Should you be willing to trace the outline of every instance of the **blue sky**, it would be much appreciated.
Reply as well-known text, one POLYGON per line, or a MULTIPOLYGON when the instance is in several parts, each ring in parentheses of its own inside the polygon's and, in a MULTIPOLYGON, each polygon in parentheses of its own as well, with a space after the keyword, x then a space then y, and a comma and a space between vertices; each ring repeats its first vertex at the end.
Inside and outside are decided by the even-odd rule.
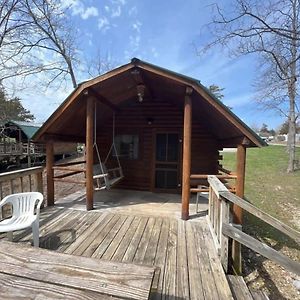
MULTIPOLYGON (((268 124, 269 128, 277 128, 283 121, 282 117, 273 112, 267 112, 258 108, 255 102, 255 92, 252 84, 255 77, 256 64, 254 57, 230 58, 218 48, 203 56, 197 55, 196 47, 206 42, 210 35, 202 27, 209 22, 212 1, 186 0, 188 1, 172 0, 159 1, 155 0, 107 0, 103 1, 89 0, 63 0, 64 4, 71 5, 70 20, 77 28, 81 38, 78 50, 83 60, 93 57, 98 50, 104 57, 108 57, 117 65, 128 63, 133 56, 149 62, 198 79, 205 85, 216 84, 224 88, 224 103, 233 108, 233 112, 237 114, 240 118, 250 126, 255 125, 260 126, 264 123, 268 124)), ((24 105, 32 111, 36 117, 36 121, 41 122, 46 120, 54 110, 72 90, 71 84, 58 89, 49 89, 45 91, 24 92, 20 95, 23 100, 24 105), (43 105, 40 104, 43 98, 43 105)), ((79 76, 80 81, 85 80, 90 76, 80 71, 79 76)), ((227 4, 231 1, 217 1, 227 4)), ((38 81, 43 79, 39 76, 38 81)))

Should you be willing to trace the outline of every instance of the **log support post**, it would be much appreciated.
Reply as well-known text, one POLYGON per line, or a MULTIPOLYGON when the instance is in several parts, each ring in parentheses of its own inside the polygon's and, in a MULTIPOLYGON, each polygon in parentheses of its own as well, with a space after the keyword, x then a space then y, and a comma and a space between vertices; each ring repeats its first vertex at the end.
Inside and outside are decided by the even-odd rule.
POLYGON ((47 206, 53 206, 54 204, 54 170, 53 172, 54 157, 53 142, 51 141, 47 141, 46 146, 46 161, 47 181, 47 206))
POLYGON ((94 98, 88 96, 87 100, 86 113, 86 209, 88 210, 92 210, 93 208, 93 196, 94 192, 93 181, 93 143, 94 121, 94 98))
MULTIPOLYGON (((237 159, 236 172, 237 176, 236 183, 236 195, 240 197, 240 198, 244 198, 245 177, 246 157, 246 147, 247 141, 242 141, 244 142, 237 146, 237 153, 236 157, 237 159)), ((241 248, 241 246, 238 242, 234 241, 233 242, 232 250, 233 266, 234 269, 237 274, 241 274, 242 272, 241 248)), ((233 205, 233 221, 237 226, 242 227, 243 215, 243 209, 236 205, 233 205)))
POLYGON ((193 89, 187 86, 184 105, 184 109, 183 144, 183 155, 182 178, 182 220, 189 220, 189 212, 190 190, 190 185, 191 163, 191 144, 192 122, 192 103, 191 96, 193 89))

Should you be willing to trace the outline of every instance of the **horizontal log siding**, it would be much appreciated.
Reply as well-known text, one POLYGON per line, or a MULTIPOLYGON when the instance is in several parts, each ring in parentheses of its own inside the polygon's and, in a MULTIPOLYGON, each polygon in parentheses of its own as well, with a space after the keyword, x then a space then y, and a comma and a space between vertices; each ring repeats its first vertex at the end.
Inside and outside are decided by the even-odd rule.
MULTIPOLYGON (((154 137, 156 132, 178 132, 180 137, 182 136, 183 116, 183 110, 169 103, 160 101, 150 102, 145 99, 145 102, 132 104, 127 107, 123 107, 121 111, 116 114, 116 135, 123 134, 139 134, 139 159, 133 160, 121 159, 121 163, 124 175, 124 179, 118 184, 118 188, 124 188, 140 190, 151 190, 153 172, 153 160, 155 153, 154 137), (147 122, 147 118, 152 118, 153 122, 150 126, 147 122)), ((207 131, 201 121, 197 121, 193 120, 192 137, 192 174, 217 174, 218 153, 216 141, 207 131)), ((97 139, 102 161, 104 161, 112 141, 111 119, 105 126, 97 129, 97 139)), ((112 167, 116 165, 116 161, 109 161, 106 167, 112 167)))

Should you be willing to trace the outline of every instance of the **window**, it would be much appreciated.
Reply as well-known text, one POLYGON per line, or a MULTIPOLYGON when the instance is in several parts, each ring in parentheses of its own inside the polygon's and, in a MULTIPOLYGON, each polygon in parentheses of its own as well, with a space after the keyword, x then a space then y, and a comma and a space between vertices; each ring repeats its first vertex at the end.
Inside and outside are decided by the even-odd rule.
POLYGON ((127 134, 123 135, 117 135, 115 138, 115 144, 118 155, 121 158, 130 159, 135 160, 133 159, 138 159, 139 151, 139 136, 137 135, 132 135, 127 134))

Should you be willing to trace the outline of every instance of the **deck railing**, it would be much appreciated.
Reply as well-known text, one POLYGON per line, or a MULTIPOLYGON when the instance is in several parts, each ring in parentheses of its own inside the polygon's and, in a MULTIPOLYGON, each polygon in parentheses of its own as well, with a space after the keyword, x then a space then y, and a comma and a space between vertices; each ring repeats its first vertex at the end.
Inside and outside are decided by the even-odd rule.
POLYGON ((15 155, 22 155, 22 144, 20 143, 0 143, 0 156, 15 155))
POLYGON ((7 195, 13 193, 22 192, 37 191, 43 193, 43 181, 42 177, 43 167, 34 167, 13 171, 2 173, 0 173, 0 195, 1 199, 7 195))
MULTIPOLYGON (((4 173, 0 173, 0 200, 6 196, 10 194, 21 192, 26 192, 35 191, 43 193, 43 179, 42 175, 43 171, 43 167, 31 167, 33 168, 28 168, 4 173)), ((7 217, 11 215, 11 207, 4 207, 0 211, 0 219, 7 217)))
MULTIPOLYGON (((223 168, 219 167, 219 174, 215 175, 221 182, 225 184, 229 191, 235 193, 236 189, 236 183, 237 175, 234 173, 230 171, 223 168)), ((204 185, 198 185, 198 187, 191 187, 190 191, 193 193, 202 192, 209 192, 209 187, 204 185)), ((207 181, 210 175, 204 174, 191 174, 190 177, 191 180, 203 180, 207 181)))
POLYGON ((6 143, 0 143, 0 156, 17 156, 26 155, 24 156, 33 155, 45 155, 46 152, 44 144, 28 143, 4 142, 6 143))
POLYGON ((232 223, 231 209, 232 203, 240 207, 244 210, 260 219, 288 236, 300 244, 300 233, 268 214, 259 209, 250 203, 230 192, 216 176, 212 175, 208 176, 209 188, 209 209, 208 220, 210 227, 224 270, 227 272, 228 268, 229 239, 232 239, 284 267, 288 270, 300 276, 300 264, 256 239, 245 233, 239 228, 232 223))

